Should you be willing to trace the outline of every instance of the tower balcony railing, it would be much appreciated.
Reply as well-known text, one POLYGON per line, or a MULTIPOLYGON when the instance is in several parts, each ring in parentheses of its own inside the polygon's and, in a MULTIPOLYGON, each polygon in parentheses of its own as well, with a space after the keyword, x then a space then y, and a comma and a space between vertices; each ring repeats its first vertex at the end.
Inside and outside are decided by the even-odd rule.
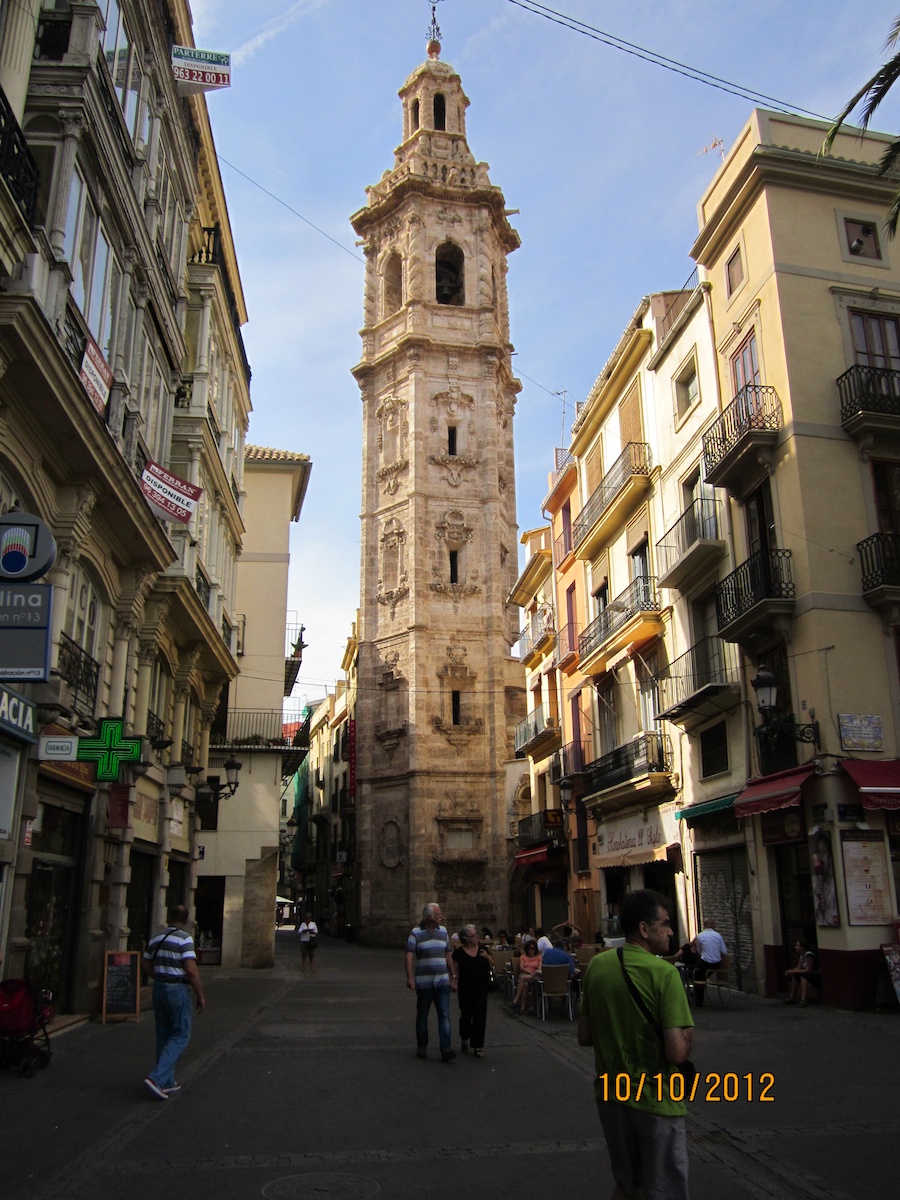
POLYGON ((795 593, 791 567, 791 551, 784 549, 759 550, 717 584, 715 594, 718 635, 730 641, 736 641, 770 623, 774 616, 788 614, 792 611, 795 593))
POLYGON ((703 436, 704 477, 706 481, 718 486, 726 486, 743 467, 744 451, 761 444, 770 444, 775 441, 782 426, 782 413, 779 399, 774 387, 756 384, 750 384, 741 388, 721 416, 703 436))
POLYGON ((620 746, 586 766, 585 773, 587 778, 585 790, 590 793, 606 790, 650 774, 671 774, 673 761, 671 739, 666 735, 655 732, 647 732, 639 735, 630 742, 620 746))
POLYGON ((720 502, 713 498, 697 498, 656 544, 660 586, 681 587, 683 583, 688 582, 712 559, 724 553, 725 545, 722 537, 721 510, 720 502))
POLYGON ((583 558, 587 543, 592 544, 599 539, 605 526, 603 519, 615 509, 616 501, 623 497, 633 480, 638 476, 645 482, 651 471, 651 453, 649 444, 644 442, 629 442, 619 457, 595 490, 573 523, 573 542, 578 555, 583 558))
POLYGON ((587 627, 578 639, 579 658, 583 661, 603 645, 618 629, 641 612, 660 612, 661 603, 655 577, 639 576, 602 611, 587 627))

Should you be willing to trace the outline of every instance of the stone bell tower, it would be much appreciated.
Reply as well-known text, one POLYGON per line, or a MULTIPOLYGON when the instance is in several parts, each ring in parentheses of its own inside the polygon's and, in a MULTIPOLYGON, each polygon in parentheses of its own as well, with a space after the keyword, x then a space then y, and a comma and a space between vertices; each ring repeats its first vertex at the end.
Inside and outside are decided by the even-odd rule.
POLYGON ((469 151, 464 124, 468 100, 454 69, 442 61, 435 24, 425 60, 400 89, 404 131, 391 168, 367 193, 367 206, 351 217, 367 259, 361 361, 354 369, 363 404, 362 534, 357 718, 357 820, 360 936, 370 943, 398 944, 427 902, 438 900, 448 922, 506 923, 511 852, 509 817, 504 796, 504 762, 513 757, 512 734, 523 687, 509 650, 517 638, 518 610, 506 600, 517 578, 513 414, 520 383, 512 374, 506 285, 507 255, 521 244, 507 218, 504 197, 469 151))

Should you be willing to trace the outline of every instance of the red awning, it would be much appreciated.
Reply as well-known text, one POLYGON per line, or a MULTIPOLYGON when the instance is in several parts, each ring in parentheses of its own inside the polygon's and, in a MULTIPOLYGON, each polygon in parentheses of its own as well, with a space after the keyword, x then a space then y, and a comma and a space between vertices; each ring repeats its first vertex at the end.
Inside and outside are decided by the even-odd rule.
POLYGON ((741 818, 756 814, 792 807, 799 806, 802 786, 815 772, 814 766, 805 766, 773 774, 750 781, 734 801, 734 816, 741 818))
POLYGON ((548 846, 544 845, 539 847, 524 849, 517 852, 515 856, 515 865, 529 865, 541 862, 546 861, 548 857, 548 846))
POLYGON ((858 787, 863 807, 871 809, 900 809, 900 759, 868 762, 853 760, 842 760, 842 766, 858 787))

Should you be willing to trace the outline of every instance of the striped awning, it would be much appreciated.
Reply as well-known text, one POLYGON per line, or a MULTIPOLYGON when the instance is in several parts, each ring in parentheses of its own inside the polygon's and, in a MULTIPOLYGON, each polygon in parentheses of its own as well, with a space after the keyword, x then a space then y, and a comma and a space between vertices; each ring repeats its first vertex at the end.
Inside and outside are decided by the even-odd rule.
POLYGON ((740 818, 800 805, 802 787, 815 773, 815 766, 808 765, 750 780, 734 801, 735 815, 740 818))

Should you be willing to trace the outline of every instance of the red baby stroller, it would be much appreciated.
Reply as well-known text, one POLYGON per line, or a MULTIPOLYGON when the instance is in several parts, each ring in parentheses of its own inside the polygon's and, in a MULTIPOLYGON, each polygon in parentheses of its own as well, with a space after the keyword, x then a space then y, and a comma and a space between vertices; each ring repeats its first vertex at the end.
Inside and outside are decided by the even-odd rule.
POLYGON ((46 1067, 51 1059, 50 1039, 47 1026, 53 1015, 50 991, 38 990, 25 979, 7 979, 0 982, 0 1066, 17 1067, 20 1075, 32 1077, 37 1066, 46 1067))

